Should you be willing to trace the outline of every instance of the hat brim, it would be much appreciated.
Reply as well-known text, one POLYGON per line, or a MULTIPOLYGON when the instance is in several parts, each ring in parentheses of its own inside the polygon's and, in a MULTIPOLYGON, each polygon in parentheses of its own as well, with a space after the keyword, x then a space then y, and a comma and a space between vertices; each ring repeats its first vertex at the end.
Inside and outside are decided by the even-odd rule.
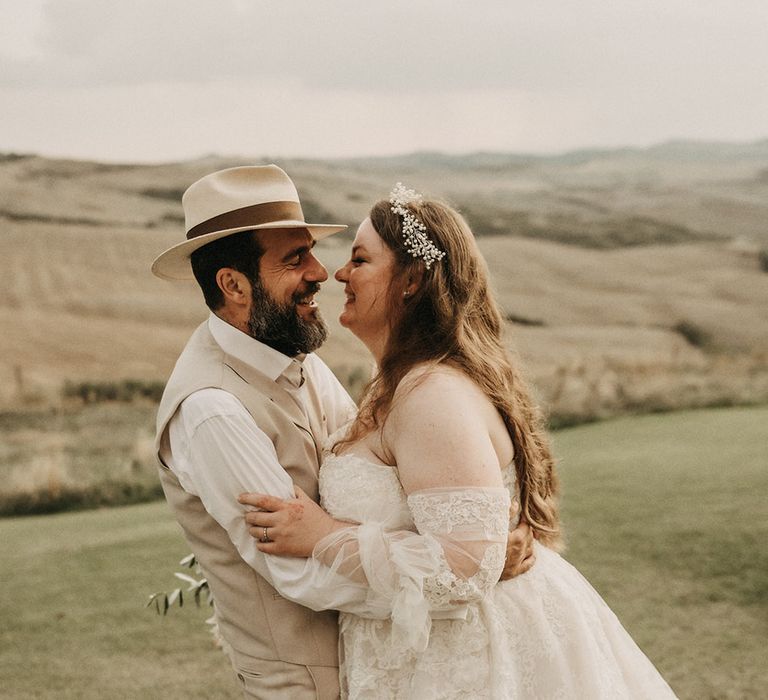
POLYGON ((243 231, 265 229, 307 229, 314 240, 319 241, 333 234, 347 229, 348 225, 324 224, 311 224, 301 221, 282 221, 280 222, 271 222, 267 224, 246 226, 208 233, 180 243, 173 246, 158 256, 151 265, 151 270, 154 275, 162 279, 171 280, 189 280, 194 278, 190 262, 190 255, 196 250, 207 244, 224 237, 243 231))

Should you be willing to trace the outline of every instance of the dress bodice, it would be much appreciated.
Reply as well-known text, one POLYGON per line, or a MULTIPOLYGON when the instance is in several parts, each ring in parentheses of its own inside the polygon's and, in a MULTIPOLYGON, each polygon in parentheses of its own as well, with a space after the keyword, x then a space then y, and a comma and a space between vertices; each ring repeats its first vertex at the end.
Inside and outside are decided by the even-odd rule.
MULTIPOLYGON (((321 504, 325 510, 337 519, 358 522, 374 521, 383 523, 390 529, 415 529, 412 515, 395 467, 375 463, 359 455, 352 453, 337 455, 327 452, 319 476, 321 504)), ((516 500, 516 484, 514 462, 502 470, 503 483, 509 492, 512 500, 516 500)))
POLYGON ((402 488, 395 467, 376 464, 356 454, 349 453, 340 455, 331 454, 326 457, 320 472, 320 497, 323 508, 337 519, 359 522, 374 520, 385 523, 390 529, 413 529, 413 522, 408 509, 406 496, 402 488))

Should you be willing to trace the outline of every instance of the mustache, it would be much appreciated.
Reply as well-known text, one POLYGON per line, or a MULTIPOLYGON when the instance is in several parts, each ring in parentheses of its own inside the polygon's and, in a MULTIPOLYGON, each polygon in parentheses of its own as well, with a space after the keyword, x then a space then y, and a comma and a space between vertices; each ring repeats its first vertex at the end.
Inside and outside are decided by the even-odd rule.
POLYGON ((292 301, 297 302, 309 295, 319 292, 321 287, 320 283, 316 282, 311 282, 307 284, 306 288, 300 291, 298 289, 292 296, 292 301))

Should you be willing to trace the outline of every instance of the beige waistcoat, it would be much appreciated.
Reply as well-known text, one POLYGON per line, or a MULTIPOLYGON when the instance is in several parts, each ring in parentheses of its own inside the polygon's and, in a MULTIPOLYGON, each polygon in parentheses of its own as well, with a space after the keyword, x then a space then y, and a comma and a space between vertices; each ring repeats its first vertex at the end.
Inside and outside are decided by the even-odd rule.
MULTIPOLYGON (((165 495, 208 580, 214 599, 220 631, 237 656, 276 660, 305 665, 338 666, 337 637, 337 615, 334 611, 315 612, 282 598, 272 586, 242 559, 223 528, 208 514, 199 498, 185 491, 173 473, 161 461, 160 476, 165 495)), ((224 352, 204 322, 193 334, 175 366, 160 403, 157 421, 157 451, 167 440, 167 425, 183 400, 192 393, 203 388, 220 388, 235 395, 274 444, 279 461, 295 483, 317 501, 318 493, 319 445, 325 436, 313 437, 313 430, 323 432, 325 421, 312 376, 305 365, 311 425, 290 395, 267 376, 224 352)))

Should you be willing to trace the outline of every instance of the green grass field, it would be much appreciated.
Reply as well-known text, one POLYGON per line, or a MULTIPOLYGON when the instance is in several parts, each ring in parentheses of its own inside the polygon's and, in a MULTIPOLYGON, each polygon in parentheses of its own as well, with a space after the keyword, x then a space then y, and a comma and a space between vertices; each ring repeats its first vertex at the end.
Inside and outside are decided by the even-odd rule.
POLYGON ((563 431, 554 435, 564 487, 563 508, 569 546, 565 556, 576 564, 601 593, 682 698, 764 698, 768 677, 764 656, 768 635, 768 432, 768 407, 693 411, 622 419, 563 431))
MULTIPOLYGON (((601 593, 683 699, 764 698, 768 675, 763 655, 768 638, 768 510, 768 407, 693 411, 622 419, 560 431, 554 435, 564 487, 563 509, 569 547, 566 553, 601 593)), ((163 502, 103 510, 0 520, 0 674, 3 698, 239 698, 224 657, 213 647, 204 620, 209 610, 175 609, 164 619, 143 606, 148 592, 175 587, 175 563, 188 551, 163 502)))

